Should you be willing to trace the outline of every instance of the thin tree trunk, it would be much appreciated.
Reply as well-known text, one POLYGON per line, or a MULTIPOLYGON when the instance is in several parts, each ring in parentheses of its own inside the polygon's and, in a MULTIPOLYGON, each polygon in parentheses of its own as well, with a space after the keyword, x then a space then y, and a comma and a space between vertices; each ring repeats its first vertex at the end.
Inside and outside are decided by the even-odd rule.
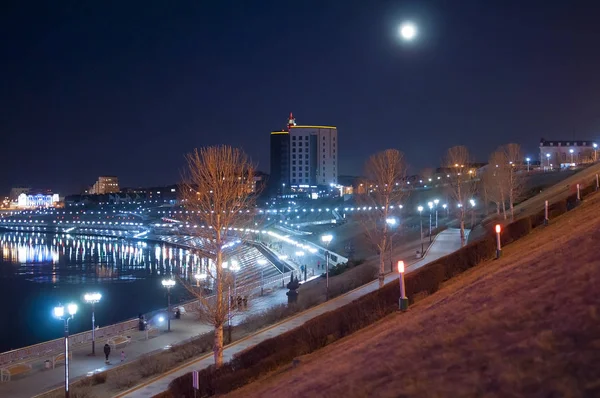
MULTIPOLYGON (((223 324, 216 326, 215 324, 214 333, 214 344, 213 349, 215 365, 218 368, 223 365, 223 324)), ((218 299, 219 303, 223 300, 218 299)))
POLYGON ((461 247, 464 246, 465 246, 466 242, 465 230, 464 215, 465 215, 464 208, 461 207, 461 211, 460 213, 461 217, 460 222, 460 231, 461 243, 461 247))
POLYGON ((496 203, 496 214, 499 215, 500 215, 500 205, 497 201, 496 203))
POLYGON ((382 288, 384 286, 385 270, 385 253, 387 245, 387 240, 385 234, 382 240, 382 245, 379 251, 380 251, 379 260, 380 263, 378 279, 379 281, 379 288, 382 288))
MULTIPOLYGON (((215 365, 218 368, 222 366, 223 362, 223 326, 222 315, 224 311, 223 306, 223 272, 222 265, 223 257, 220 232, 219 228, 216 232, 216 241, 218 249, 217 248, 216 259, 216 302, 215 315, 214 344, 213 348, 215 365)), ((227 301, 231 298, 227 297, 227 301)))

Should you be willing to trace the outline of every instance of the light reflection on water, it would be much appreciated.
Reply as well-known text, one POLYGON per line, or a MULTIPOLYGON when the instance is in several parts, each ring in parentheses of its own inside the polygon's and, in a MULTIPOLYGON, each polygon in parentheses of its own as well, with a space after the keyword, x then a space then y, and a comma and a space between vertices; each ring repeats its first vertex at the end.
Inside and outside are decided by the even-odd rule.
POLYGON ((190 271, 196 272, 202 261, 198 256, 183 249, 161 244, 129 241, 115 238, 88 236, 52 235, 40 233, 12 232, 0 234, 0 250, 2 254, 0 265, 12 265, 11 275, 42 283, 72 283, 129 281, 153 275, 162 275, 180 271, 183 276, 190 271))
MULTIPOLYGON (((191 271, 196 273, 204 260, 186 250, 163 244, 147 243, 106 237, 60 235, 25 232, 0 232, 0 302, 5 303, 3 319, 10 319, 11 328, 0 327, 0 352, 60 337, 62 333, 62 324, 52 317, 52 308, 58 304, 72 301, 80 304, 80 310, 70 324, 71 332, 76 333, 90 328, 91 307, 84 303, 82 297, 87 292, 96 291, 102 294, 102 300, 96 307, 96 324, 102 326, 122 321, 166 306, 166 292, 160 283, 165 275, 177 274, 189 279, 191 271)), ((189 298, 185 289, 178 284, 171 291, 173 303, 189 298)))

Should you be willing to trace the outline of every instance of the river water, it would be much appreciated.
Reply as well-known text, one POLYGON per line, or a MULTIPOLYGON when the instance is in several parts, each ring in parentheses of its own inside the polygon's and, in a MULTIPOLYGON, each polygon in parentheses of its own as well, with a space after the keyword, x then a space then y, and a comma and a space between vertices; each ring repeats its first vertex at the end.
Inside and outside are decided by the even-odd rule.
MULTIPOLYGON (((166 307, 166 292, 160 283, 164 276, 198 266, 198 258, 181 249, 162 244, 129 241, 125 239, 23 232, 0 232, 0 303, 2 320, 0 324, 0 352, 25 346, 60 337, 63 332, 63 322, 52 317, 53 308, 60 303, 76 302, 79 306, 79 311, 70 323, 71 334, 91 329, 91 306, 83 301, 83 294, 87 292, 99 292, 104 296, 95 308, 96 325, 104 326, 135 317, 139 314, 166 307)), ((172 303, 178 302, 186 297, 184 289, 176 286, 172 290, 172 303)))

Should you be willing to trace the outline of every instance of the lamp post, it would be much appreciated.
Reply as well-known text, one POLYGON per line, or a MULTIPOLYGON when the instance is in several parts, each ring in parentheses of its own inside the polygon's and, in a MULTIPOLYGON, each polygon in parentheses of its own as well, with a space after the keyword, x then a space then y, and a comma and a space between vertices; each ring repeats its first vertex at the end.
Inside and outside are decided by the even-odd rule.
MULTIPOLYGON (((263 296, 264 292, 264 267, 261 267, 261 291, 260 295, 263 296)), ((267 262, 266 260, 261 258, 262 259, 258 259, 257 262, 259 265, 263 266, 267 264, 267 262)))
POLYGON ((473 229, 474 225, 474 210, 476 203, 474 199, 470 199, 471 209, 471 229, 473 229))
POLYGON ((597 147, 598 147, 597 143, 593 143, 594 155, 594 162, 598 161, 597 160, 597 147))
MULTIPOLYGON (((391 272, 393 272, 393 236, 390 232, 390 262, 391 272)), ((395 218, 394 217, 390 217, 386 219, 386 222, 390 228, 390 229, 394 227, 395 226, 397 222, 395 218)))
POLYGON ((421 259, 423 256, 423 248, 424 250, 423 243, 423 233, 422 216, 423 206, 418 206, 417 211, 418 209, 419 214, 420 224, 420 231, 421 249, 421 259))
POLYGON ((175 281, 172 279, 163 279, 161 283, 163 287, 167 288, 167 292, 168 312, 167 316, 168 330, 166 331, 170 332, 171 330, 170 323, 171 325, 170 319, 171 321, 171 295, 170 291, 173 286, 175 285, 175 281))
POLYGON ((325 245, 327 250, 325 251, 326 261, 326 300, 329 300, 329 255, 328 246, 331 241, 332 241, 333 237, 331 234, 326 234, 321 236, 322 241, 325 245))
POLYGON ((101 293, 90 293, 84 294, 84 301, 92 305, 92 351, 91 355, 94 356, 95 354, 95 304, 99 302, 102 297, 101 293))
POLYGON ((550 168, 550 155, 551 157, 550 153, 546 153, 547 163, 547 167, 550 168))
POLYGON ((449 215, 449 210, 447 204, 444 204, 442 205, 443 209, 447 211, 447 218, 449 215))
POLYGON ((68 325, 69 321, 73 318, 76 313, 78 308, 76 304, 72 303, 67 305, 66 312, 64 306, 60 305, 54 308, 54 315, 55 317, 64 321, 64 336, 65 358, 65 398, 69 398, 70 393, 69 390, 69 369, 70 365, 69 354, 69 330, 68 325))
POLYGON ((404 263, 403 261, 398 261, 399 283, 400 287, 399 310, 402 311, 406 311, 408 308, 408 300, 406 296, 405 289, 404 274, 405 270, 404 263))
POLYGON ((428 202, 428 206, 430 211, 429 214, 429 236, 430 244, 432 241, 432 218, 433 202, 428 202))
POLYGON ((571 164, 575 163, 574 162, 573 159, 574 151, 571 147, 571 149, 569 149, 569 152, 571 156, 571 164))
POLYGON ((530 160, 532 160, 528 157, 526 158, 527 166, 527 172, 531 171, 530 170, 530 160))
POLYGON ((497 244, 496 259, 500 258, 501 254, 501 239, 500 235, 501 231, 501 227, 498 223, 495 227, 496 236, 497 244))
POLYGON ((437 230, 438 226, 438 211, 437 207, 439 203, 439 199, 436 199, 432 202, 434 202, 435 210, 435 227, 437 230))

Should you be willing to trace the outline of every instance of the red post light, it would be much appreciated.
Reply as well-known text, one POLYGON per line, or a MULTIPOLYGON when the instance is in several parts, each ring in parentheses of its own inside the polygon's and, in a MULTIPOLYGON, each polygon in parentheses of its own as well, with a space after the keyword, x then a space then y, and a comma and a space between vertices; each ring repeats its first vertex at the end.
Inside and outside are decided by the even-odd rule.
POLYGON ((400 260, 397 264, 399 274, 400 273, 404 273, 405 271, 404 262, 400 260))
POLYGON ((501 238, 500 234, 501 232, 501 228, 500 224, 497 224, 495 227, 496 234, 497 248, 496 253, 496 257, 497 259, 500 258, 501 254, 501 238))

